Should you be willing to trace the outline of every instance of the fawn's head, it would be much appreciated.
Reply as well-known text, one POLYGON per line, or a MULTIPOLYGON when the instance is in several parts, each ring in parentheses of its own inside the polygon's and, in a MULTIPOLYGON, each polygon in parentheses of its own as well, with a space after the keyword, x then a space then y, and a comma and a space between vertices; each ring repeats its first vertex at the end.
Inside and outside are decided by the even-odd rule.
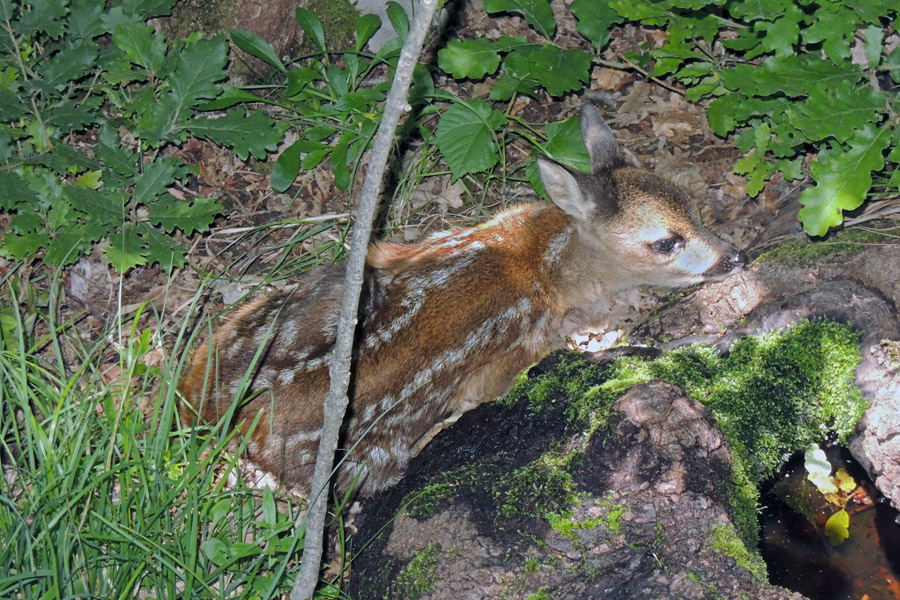
POLYGON ((589 272, 593 262, 601 265, 609 280, 602 283, 613 290, 645 285, 679 287, 726 276, 744 269, 747 259, 743 252, 717 237, 703 225, 695 208, 683 190, 651 172, 627 166, 611 130, 593 106, 588 104, 583 107, 580 117, 581 132, 591 160, 591 174, 585 174, 571 170, 548 159, 538 158, 538 166, 542 182, 552 201, 573 219, 582 250, 572 256, 572 260, 584 262, 576 270, 589 272))

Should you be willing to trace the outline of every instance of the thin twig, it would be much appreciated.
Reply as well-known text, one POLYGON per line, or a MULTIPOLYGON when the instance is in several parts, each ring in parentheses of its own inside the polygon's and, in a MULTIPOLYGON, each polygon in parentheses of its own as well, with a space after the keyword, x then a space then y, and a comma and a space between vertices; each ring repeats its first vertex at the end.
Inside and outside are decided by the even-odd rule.
MULTIPOLYGON (((414 6, 414 21, 403 46, 381 121, 373 141, 372 151, 361 193, 348 261, 336 339, 330 365, 330 389, 325 401, 323 423, 314 472, 310 485, 310 501, 301 567, 290 596, 291 600, 311 600, 318 582, 322 554, 329 483, 340 430, 348 402, 347 391, 349 383, 353 336, 357 321, 359 297, 362 289, 364 264, 385 170, 395 132, 401 115, 410 110, 407 98, 412 75, 437 6, 437 0, 422 0, 414 6)), ((296 530, 303 524, 298 519, 296 530)))

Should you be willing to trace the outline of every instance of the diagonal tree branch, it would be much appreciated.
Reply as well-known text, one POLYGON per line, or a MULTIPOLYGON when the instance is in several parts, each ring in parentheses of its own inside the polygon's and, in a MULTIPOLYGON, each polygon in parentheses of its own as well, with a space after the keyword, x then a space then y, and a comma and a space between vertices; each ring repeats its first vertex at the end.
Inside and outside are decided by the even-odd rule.
MULTIPOLYGON (((386 101, 383 115, 373 141, 373 148, 362 189, 351 244, 339 317, 337 335, 330 366, 330 387, 324 408, 324 418, 314 473, 309 487, 310 501, 301 567, 290 596, 291 600, 311 600, 317 585, 323 548, 324 530, 330 477, 340 430, 348 403, 347 391, 349 383, 353 337, 357 322, 358 304, 363 282, 363 272, 371 231, 393 138, 401 115, 409 110, 407 97, 415 65, 421 52, 425 37, 433 18, 439 0, 419 0, 414 7, 414 22, 401 51, 395 75, 386 101)), ((302 523, 297 522, 297 531, 302 523)))

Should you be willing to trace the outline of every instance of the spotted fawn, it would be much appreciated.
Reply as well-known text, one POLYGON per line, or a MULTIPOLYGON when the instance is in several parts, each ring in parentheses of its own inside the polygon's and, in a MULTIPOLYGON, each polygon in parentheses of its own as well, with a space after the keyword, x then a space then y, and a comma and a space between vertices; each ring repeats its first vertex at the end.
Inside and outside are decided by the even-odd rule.
MULTIPOLYGON (((642 286, 674 288, 722 278, 745 268, 747 256, 706 229, 684 191, 650 172, 627 166, 610 128, 591 105, 583 107, 580 118, 581 132, 591 160, 591 174, 577 172, 545 158, 536 159, 541 181, 551 201, 517 205, 476 226, 439 233, 415 244, 376 243, 369 248, 355 346, 349 408, 341 444, 347 451, 338 482, 345 487, 359 474, 356 491, 367 496, 397 481, 414 454, 442 421, 506 393, 519 372, 562 343, 560 329, 564 315, 642 286)), ((249 458, 287 484, 304 489, 313 470, 329 381, 328 366, 336 334, 337 315, 343 289, 344 266, 336 263, 305 275, 296 289, 247 303, 195 353, 179 388, 186 402, 181 413, 186 422, 217 422, 236 401, 231 424, 245 431, 249 458)))

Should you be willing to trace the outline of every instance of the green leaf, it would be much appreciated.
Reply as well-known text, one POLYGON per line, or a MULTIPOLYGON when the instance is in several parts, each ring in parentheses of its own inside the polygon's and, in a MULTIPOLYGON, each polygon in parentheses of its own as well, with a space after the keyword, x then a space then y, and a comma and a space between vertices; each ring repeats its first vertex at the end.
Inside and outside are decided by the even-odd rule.
POLYGON ((221 90, 215 83, 224 80, 227 76, 226 68, 227 61, 228 45, 224 35, 220 34, 210 39, 200 39, 191 44, 187 45, 179 57, 176 67, 169 80, 172 94, 181 106, 189 107, 199 99, 208 99, 217 96, 221 90))
POLYGON ((157 262, 164 271, 168 271, 173 267, 181 269, 186 265, 185 249, 179 244, 173 240, 171 236, 165 235, 144 223, 138 223, 137 227, 146 244, 146 259, 149 266, 157 262))
POLYGON ((202 232, 207 231, 215 216, 222 213, 223 207, 214 201, 206 199, 196 199, 192 201, 180 201, 171 196, 167 198, 160 199, 150 202, 149 222, 161 226, 169 234, 177 228, 181 230, 189 236, 196 231, 202 232))
POLYGON ((286 68, 269 43, 257 35, 249 31, 241 29, 234 29, 230 32, 232 40, 238 48, 276 68, 283 72, 286 72, 286 68))
POLYGON ((478 98, 467 103, 460 102, 454 104, 443 114, 436 131, 437 144, 453 173, 453 181, 468 173, 487 171, 495 165, 499 159, 494 133, 507 123, 504 115, 494 109, 486 102, 478 98))
POLYGON ((356 33, 356 51, 360 52, 375 33, 381 26, 381 20, 377 15, 371 14, 365 14, 360 16, 357 22, 356 33))
POLYGON ((220 110, 231 107, 237 104, 246 103, 250 103, 265 102, 265 99, 242 89, 227 84, 223 84, 221 94, 215 99, 201 104, 196 107, 197 110, 203 111, 220 110))
POLYGON ((211 563, 215 565, 222 565, 230 560, 232 554, 229 547, 222 541, 216 538, 210 538, 203 542, 202 547, 205 554, 211 563))
POLYGON ((10 256, 15 259, 20 260, 30 257, 38 252, 50 242, 50 235, 48 231, 39 231, 31 233, 19 234, 8 232, 2 236, 3 242, 0 246, 0 255, 6 256, 10 256))
POLYGON ((93 244, 103 238, 106 233, 106 228, 100 225, 90 224, 78 225, 58 230, 55 235, 46 245, 46 252, 43 259, 46 263, 59 266, 75 262, 82 254, 89 252, 93 244))
POLYGON ((70 13, 67 24, 68 34, 77 40, 82 39, 90 40, 97 36, 102 35, 105 31, 100 19, 104 6, 95 0, 74 0, 70 5, 70 13))
POLYGON ((277 511, 273 491, 267 487, 263 491, 263 495, 261 505, 263 520, 263 522, 270 526, 275 526, 277 523, 277 511))
POLYGON ((298 23, 303 29, 308 37, 308 41, 312 43, 321 52, 326 52, 326 44, 323 26, 318 18, 313 12, 298 6, 295 11, 295 16, 298 23))
POLYGON ((862 32, 865 39, 865 52, 868 64, 868 68, 873 69, 877 68, 880 62, 883 47, 884 31, 880 25, 871 25, 862 32))
POLYGON ((212 119, 206 117, 194 119, 186 127, 195 136, 208 138, 221 145, 230 146, 241 160, 246 160, 249 154, 259 159, 264 159, 267 153, 276 149, 289 125, 285 122, 277 122, 261 111, 255 111, 247 115, 243 108, 235 108, 228 111, 223 117, 212 119))
POLYGON ((175 69, 168 79, 170 91, 157 105, 150 118, 142 120, 142 125, 151 133, 162 139, 169 139, 174 131, 189 115, 198 101, 212 99, 220 93, 220 87, 215 84, 227 76, 226 69, 228 45, 222 34, 208 40, 202 39, 187 45, 179 56, 175 69))
POLYGON ((897 12, 896 0, 868 0, 864 2, 848 2, 847 4, 865 21, 874 24, 880 24, 881 18, 897 12))
POLYGON ((125 8, 128 14, 137 20, 144 21, 151 18, 165 16, 169 15, 176 0, 125 0, 122 4, 125 8))
POLYGON ((59 53, 54 54, 53 59, 42 64, 39 72, 43 79, 44 84, 60 89, 69 82, 84 77, 95 63, 97 58, 97 46, 92 42, 83 41, 77 44, 66 44, 59 53))
POLYGON ((583 88, 583 83, 588 81, 592 57, 589 53, 579 50, 566 50, 550 45, 536 47, 518 48, 508 54, 504 63, 504 70, 509 71, 511 75, 520 79, 532 78, 539 82, 551 96, 558 97, 567 92, 583 88))
POLYGON ((99 109, 103 99, 97 95, 83 99, 73 99, 65 101, 47 111, 45 115, 46 122, 57 126, 62 134, 67 134, 73 131, 80 130, 91 124, 100 122, 101 116, 99 109))
POLYGON ((754 29, 758 31, 767 31, 766 35, 761 42, 764 49, 775 52, 777 57, 784 57, 794 54, 793 46, 799 41, 799 23, 803 17, 802 11, 791 3, 786 8, 783 17, 770 23, 766 21, 755 22, 754 29))
POLYGON ((168 192, 168 188, 173 185, 175 179, 180 170, 179 161, 172 157, 166 157, 147 164, 141 173, 134 178, 135 185, 133 196, 135 204, 146 204, 168 192))
POLYGON ((544 145, 543 149, 547 156, 557 161, 584 172, 590 172, 591 168, 589 156, 585 147, 580 130, 580 123, 578 117, 573 117, 564 121, 548 124, 546 128, 547 141, 544 145))
POLYGON ((387 4, 386 12, 389 20, 398 35, 398 40, 403 41, 406 39, 409 29, 409 19, 407 14, 403 7, 395 1, 391 0, 387 4))
POLYGON ((500 55, 490 40, 480 38, 472 40, 452 40, 438 52, 438 66, 445 72, 457 79, 468 78, 479 79, 490 73, 494 73, 500 65, 500 55))
POLYGON ((305 170, 310 170, 317 167, 331 151, 331 147, 323 147, 317 150, 312 150, 306 153, 301 162, 300 166, 305 170))
POLYGON ((610 39, 609 30, 612 24, 622 22, 623 18, 617 13, 612 8, 606 1, 590 0, 575 0, 571 5, 571 10, 578 20, 577 25, 577 31, 590 40, 598 52, 602 51, 610 39))
POLYGON ((332 172, 334 176, 335 186, 340 190, 345 190, 349 186, 350 180, 350 173, 347 162, 348 141, 342 141, 332 148, 331 156, 332 172))
POLYGON ((793 160, 783 159, 775 160, 774 167, 776 170, 781 171, 786 180, 791 181, 795 181, 800 179, 803 177, 802 166, 802 160, 798 158, 793 160))
POLYGON ((78 186, 67 185, 63 189, 63 196, 73 207, 83 213, 83 218, 88 222, 100 224, 112 224, 122 222, 125 214, 123 194, 109 194, 78 186))
POLYGON ((67 0, 32 0, 29 4, 29 10, 22 12, 20 20, 15 27, 17 35, 32 33, 45 32, 51 39, 57 39, 63 32, 67 0))
POLYGON ((121 233, 115 233, 109 236, 110 246, 103 248, 108 264, 112 265, 119 273, 124 273, 135 266, 142 265, 147 262, 147 252, 142 239, 136 226, 129 225, 122 228, 121 233))
POLYGON ((131 177, 138 172, 139 155, 121 146, 117 132, 107 124, 101 131, 98 143, 93 149, 95 156, 108 168, 122 177, 131 177))
POLYGON ((803 38, 805 43, 810 44, 824 42, 822 47, 825 53, 833 62, 838 63, 850 57, 850 47, 859 21, 853 12, 843 6, 837 5, 832 7, 828 6, 820 7, 816 12, 810 25, 803 30, 803 38))
POLYGON ((773 16, 783 14, 785 8, 790 0, 742 0, 730 5, 729 8, 731 15, 737 19, 749 21, 755 21, 761 19, 771 19, 773 16))
POLYGON ((0 209, 7 210, 14 210, 17 204, 21 203, 29 205, 36 205, 39 201, 36 195, 21 178, 15 174, 7 172, 0 172, 0 209))
POLYGON ((614 10, 624 17, 631 20, 639 20, 651 25, 664 25, 670 17, 670 13, 662 3, 656 3, 645 0, 616 0, 608 3, 614 10))
MULTIPOLYGON (((769 57, 764 60, 762 65, 752 70, 752 85, 742 84, 740 89, 747 95, 766 96, 776 94, 783 94, 790 97, 805 96, 809 87, 815 84, 823 84, 838 85, 840 81, 858 82, 863 76, 862 70, 848 61, 836 64, 812 55, 792 56, 781 58, 769 57)), ((723 80, 730 76, 723 71, 723 80)), ((727 82, 726 86, 730 89, 736 89, 727 82)))
POLYGON ((270 175, 270 185, 275 192, 281 193, 287 190, 296 178, 299 171, 302 140, 298 140, 282 152, 277 159, 270 175))
POLYGON ((854 209, 861 205, 872 184, 871 172, 883 168, 884 163, 883 152, 890 142, 891 132, 889 127, 878 128, 870 124, 859 130, 849 144, 849 150, 833 157, 826 163, 821 161, 810 164, 810 174, 817 182, 816 187, 804 190, 798 201, 804 205, 797 216, 804 225, 805 231, 811 235, 822 236, 831 227, 842 223, 842 211, 854 209))
POLYGON ((15 8, 12 3, 12 0, 0 0, 0 19, 4 22, 10 22, 14 20, 15 8))
POLYGON ((855 86, 845 80, 836 85, 817 84, 807 87, 811 94, 805 103, 791 105, 788 110, 790 121, 793 126, 804 133, 809 140, 817 141, 833 136, 842 143, 851 137, 866 124, 879 121, 887 110, 887 97, 884 92, 866 87, 855 86))
POLYGON ((487 13, 506 12, 512 12, 522 15, 527 23, 548 39, 552 38, 556 27, 556 23, 551 9, 549 0, 484 0, 484 7, 487 13))
POLYGON ((166 46, 163 37, 155 32, 153 28, 142 23, 132 22, 118 25, 112 35, 112 42, 122 50, 125 56, 129 61, 142 67, 154 75, 160 71, 166 58, 166 46))
POLYGON ((831 544, 835 546, 842 544, 849 536, 849 515, 845 509, 841 509, 835 513, 826 521, 825 528, 825 532, 831 544))
POLYGON ((10 89, 2 89, 0 92, 0 121, 8 123, 16 120, 22 116, 27 112, 27 107, 22 98, 10 89))
POLYGON ((888 70, 888 74, 895 83, 900 84, 900 46, 897 46, 887 57, 885 61, 884 68, 888 70))

